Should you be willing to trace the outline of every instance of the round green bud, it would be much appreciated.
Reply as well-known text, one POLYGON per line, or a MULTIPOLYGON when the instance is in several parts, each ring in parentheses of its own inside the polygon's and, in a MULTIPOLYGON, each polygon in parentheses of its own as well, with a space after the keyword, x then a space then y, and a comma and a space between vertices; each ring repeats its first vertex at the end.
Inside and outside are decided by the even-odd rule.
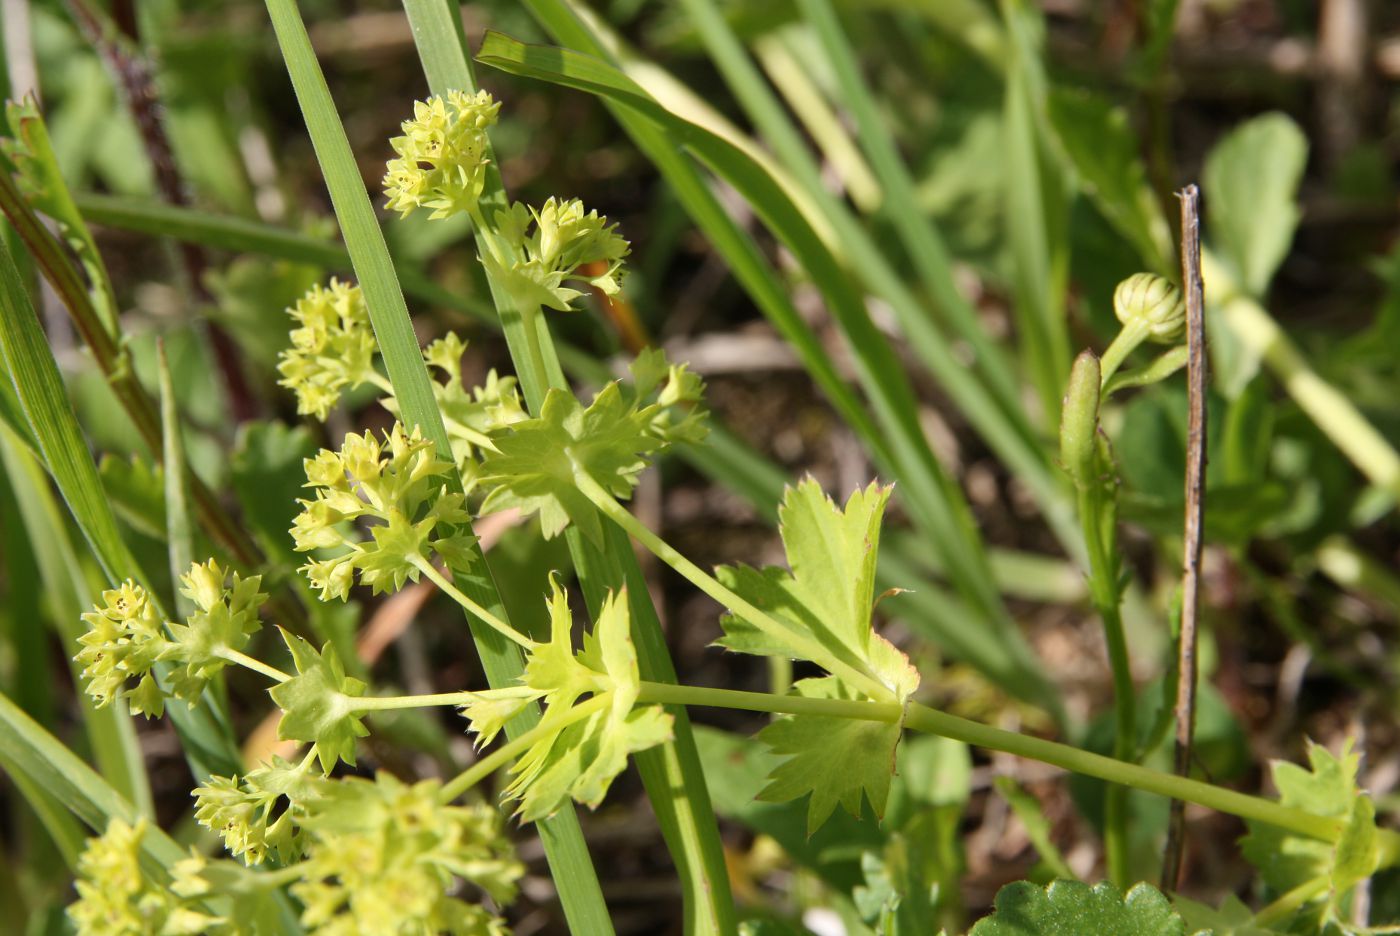
POLYGON ((1148 338, 1161 343, 1175 343, 1181 339, 1185 330, 1186 308, 1183 295, 1177 286, 1161 276, 1148 273, 1137 273, 1120 282, 1114 292, 1114 311, 1120 322, 1126 327, 1136 325, 1145 327, 1148 338))

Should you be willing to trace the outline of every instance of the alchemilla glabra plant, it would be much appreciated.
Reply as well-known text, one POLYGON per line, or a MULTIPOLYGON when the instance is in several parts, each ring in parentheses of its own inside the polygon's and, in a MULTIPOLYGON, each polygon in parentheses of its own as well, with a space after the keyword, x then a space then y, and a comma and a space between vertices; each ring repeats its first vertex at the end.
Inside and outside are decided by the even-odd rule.
MULTIPOLYGON (((684 364, 647 349, 585 403, 566 386, 549 325, 591 293, 619 298, 631 245, 616 225, 573 198, 526 205, 505 195, 490 144, 502 104, 484 91, 450 91, 418 102, 388 146, 381 188, 388 213, 469 226, 518 374, 464 378, 465 339, 452 332, 417 348, 378 228, 293 2, 267 3, 361 283, 332 277, 295 301, 276 372, 300 414, 327 425, 342 401, 375 398, 393 421, 386 431, 352 431, 302 463, 304 486, 286 542, 301 559, 302 591, 323 603, 311 624, 183 464, 173 395, 158 412, 137 379, 109 278, 32 101, 8 108, 0 206, 59 295, 149 450, 164 459, 167 532, 178 599, 170 607, 84 500, 81 435, 42 392, 42 330, 22 333, 21 284, 0 244, 0 352, 16 393, 0 393, 0 450, 14 471, 10 434, 44 458, 113 586, 71 619, 74 660, 105 781, 0 696, 0 758, 50 829, 78 883, 63 926, 81 935, 499 935, 526 876, 510 832, 535 823, 573 932, 605 936, 611 929, 573 810, 599 808, 630 763, 637 765, 685 894, 689 933, 791 932, 772 918, 738 922, 703 773, 687 720, 687 707, 735 708, 774 716, 756 738, 766 772, 757 798, 795 805, 808 838, 849 816, 896 817, 910 800, 912 732, 1022 757, 1107 782, 1102 813, 1104 883, 1083 883, 1028 820, 1047 873, 1004 887, 974 936, 1397 932, 1364 924, 1384 871, 1400 864, 1400 837, 1377 826, 1375 802, 1358 786, 1359 754, 1310 746, 1307 764, 1275 764, 1276 801, 1149 768, 1122 613, 1128 577, 1119 553, 1119 466, 1099 414, 1115 393, 1164 381, 1186 364, 1184 292, 1155 272, 1126 277, 1111 295, 1120 331, 1103 353, 1036 361, 1040 410, 1067 384, 1058 420, 1059 464, 1072 509, 1046 520, 1083 550, 1089 599, 1101 622, 1113 678, 1112 757, 939 712, 919 667, 874 625, 876 604, 911 600, 876 582, 883 520, 896 490, 875 480, 833 499, 810 477, 786 488, 777 507, 784 566, 701 568, 626 509, 645 472, 672 449, 707 445, 706 385, 684 364), (346 629, 325 627, 357 592, 391 596, 424 580, 463 607, 489 682, 429 695, 388 695, 349 654, 346 629), (1131 877, 1129 789, 1207 806, 1247 820, 1240 850, 1259 873, 1259 906, 1204 907, 1131 877), (722 606, 714 652, 761 656, 783 675, 768 694, 675 684, 639 577, 628 573, 638 545, 722 606), (549 575, 536 631, 521 631, 498 599, 473 525, 506 510, 538 523, 539 536, 566 538, 586 607, 580 607, 562 570, 549 575), (122 784, 111 747, 134 743, 126 713, 173 721, 196 777, 184 850, 156 824, 136 782, 122 784), (400 766, 366 775, 361 759, 404 709, 453 708, 478 748, 475 762, 453 778, 414 779, 400 766), (227 672, 246 669, 277 712, 278 755, 243 765, 228 729, 227 672), (201 562, 180 522, 191 501, 222 550, 201 562), (1129 369, 1144 344, 1163 347, 1146 367, 1129 369), (96 832, 86 839, 62 805, 96 832), (34 211, 57 222, 49 236, 34 211)), ((923 936, 961 918, 957 866, 938 855, 966 802, 936 802, 941 818, 902 824, 860 855, 863 884, 843 895, 849 932, 923 936)), ((493 35, 488 58, 620 96, 624 111, 662 120, 618 73, 562 49, 536 57, 493 35)), ((957 531, 956 498, 939 499, 937 466, 864 429, 873 461, 899 468, 916 527, 957 531)), ((768 168, 723 173, 749 157, 691 125, 675 137, 760 206, 768 168)), ((952 394, 1002 457, 1016 455, 1016 432, 955 381, 952 394)), ((869 294, 885 299, 925 355, 931 338, 904 314, 911 307, 867 249, 869 294)), ((409 0, 417 41, 436 86, 453 51, 434 46, 433 5, 409 0)), ((817 261, 804 264, 844 324, 862 298, 817 261)), ((840 64, 839 23, 818 0, 800 0, 830 59, 840 64)), ((971 582, 958 596, 993 624, 1001 598, 971 582)), ((828 203, 811 203, 838 240, 863 233, 828 203)), ((798 260, 828 256, 816 229, 808 242, 784 239, 798 260)), ((997 783, 1009 805, 1045 825, 1023 791, 997 783)), ((897 410, 897 383, 869 378, 865 391, 897 410)), ((896 201, 900 177, 884 161, 879 181, 896 201)), ((718 13, 699 33, 711 44, 726 28, 718 13)), ((919 264, 939 266, 937 243, 923 243, 919 264)), ((987 354, 975 322, 955 322, 987 354)), ((873 111, 850 101, 858 126, 873 111)), ((708 3, 687 4, 699 25, 708 3)))
MULTIPOLYGON (((451 449, 445 451, 399 420, 383 433, 354 432, 304 462, 305 495, 288 536, 305 561, 300 571, 323 602, 344 602, 357 587, 388 594, 427 578, 477 622, 521 649, 526 663, 516 683, 423 696, 385 696, 351 673, 330 642, 319 647, 284 627, 289 670, 249 654, 269 612, 261 577, 229 571, 213 559, 192 564, 179 581, 190 612, 170 621, 140 583, 123 581, 86 614, 76 658, 94 702, 157 718, 173 707, 204 706, 228 666, 252 670, 281 714, 277 736, 301 749, 236 774, 207 776, 192 793, 195 820, 221 838, 227 857, 190 856, 171 867, 153 867, 142 848, 149 824, 115 820, 81 852, 69 920, 82 936, 281 933, 294 925, 311 934, 501 934, 524 868, 511 849, 507 824, 545 821, 570 802, 597 808, 632 756, 673 740, 676 706, 716 706, 776 713, 759 738, 777 758, 760 798, 777 802, 806 799, 806 833, 819 831, 836 812, 885 814, 898 748, 907 731, 932 733, 1243 816, 1251 828, 1242 846, 1278 899, 1256 912, 1173 904, 1151 885, 1012 884, 974 934, 1165 933, 1205 932, 1358 931, 1348 920, 1359 890, 1378 870, 1400 862, 1400 838, 1376 828, 1374 805, 1357 784, 1357 754, 1313 748, 1310 766, 1276 766, 1277 802, 1140 767, 1133 732, 1121 733, 1113 758, 968 721, 920 704, 920 670, 872 625, 878 595, 874 575, 891 487, 873 481, 838 503, 809 478, 788 489, 778 510, 787 568, 699 567, 641 523, 623 506, 654 459, 674 446, 706 444, 704 385, 687 367, 648 350, 586 403, 555 387, 530 414, 513 377, 490 373, 481 387, 463 384, 463 340, 450 333, 421 352, 451 449), (508 508, 536 517, 545 538, 571 531, 601 547, 612 524, 723 606, 719 651, 800 661, 819 672, 774 695, 702 688, 643 679, 627 592, 610 593, 591 622, 582 622, 557 574, 546 597, 547 634, 527 635, 470 596, 462 583, 480 570, 473 520, 508 508), (347 775, 375 711, 455 706, 483 753, 477 763, 447 782, 347 775), (492 748, 508 725, 527 710, 540 710, 538 721, 492 748), (508 779, 497 798, 482 785, 500 769, 508 779)), ((415 104, 382 181, 389 210, 441 219, 467 215, 478 233, 481 261, 533 332, 546 310, 569 311, 585 286, 616 294, 630 247, 615 226, 574 199, 488 207, 482 196, 491 169, 488 133, 501 107, 489 94, 454 93, 415 104)), ((1171 282, 1143 273, 1122 283, 1114 300, 1123 329, 1102 359, 1087 351, 1075 361, 1061 423, 1061 462, 1076 489, 1092 567, 1091 590, 1112 648, 1122 646, 1113 454, 1098 421, 1101 402, 1120 388, 1163 379, 1184 364, 1182 296, 1171 282), (1120 370, 1130 351, 1147 340, 1170 348, 1140 372, 1120 370)), ((293 327, 278 370, 300 413, 324 421, 342 396, 371 387, 390 414, 404 413, 382 366, 365 296, 355 284, 331 279, 289 309, 293 327)), ((864 891, 878 933, 909 933, 897 892, 864 891)), ((1110 798, 1106 820, 1110 868, 1121 846, 1122 800, 1110 798)))

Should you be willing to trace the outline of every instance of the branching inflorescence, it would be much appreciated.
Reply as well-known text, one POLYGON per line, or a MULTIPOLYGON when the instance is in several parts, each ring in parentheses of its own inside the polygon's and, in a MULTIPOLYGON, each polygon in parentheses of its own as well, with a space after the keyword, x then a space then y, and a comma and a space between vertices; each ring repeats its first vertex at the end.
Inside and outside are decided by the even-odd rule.
MULTIPOLYGON (((880 528, 892 488, 873 483, 838 504, 809 479, 788 490, 779 511, 788 568, 698 568, 624 508, 643 470, 672 445, 702 442, 707 432, 701 379, 655 350, 638 355, 627 379, 608 383, 585 405, 566 390, 550 390, 536 414, 525 413, 513 378, 490 372, 478 388, 463 383, 464 341, 449 333, 422 352, 453 448, 449 454, 398 421, 384 434, 355 433, 304 462, 308 495, 290 531, 305 576, 323 601, 346 598, 356 584, 386 594, 426 576, 477 618, 524 649, 527 661, 519 685, 425 696, 381 696, 348 672, 334 650, 283 630, 290 673, 247 654, 260 626, 260 578, 227 572, 212 560, 193 566, 181 581, 196 610, 183 622, 164 621, 143 587, 131 581, 103 594, 78 653, 89 693, 103 705, 122 698, 137 712, 158 716, 171 697, 194 706, 223 668, 239 664, 271 682, 269 698, 282 711, 278 737, 307 746, 296 763, 276 757, 240 776, 210 776, 194 791, 196 819, 221 837, 234 862, 194 859, 169 881, 149 877, 137 858, 143 827, 114 822, 84 855, 73 918, 81 933, 275 932, 273 892, 288 884, 306 930, 319 934, 497 934, 523 868, 510 852, 500 812, 485 803, 454 804, 497 767, 510 767, 505 794, 524 823, 548 817, 569 800, 596 807, 633 754, 668 741, 674 720, 658 702, 737 705, 749 694, 650 684, 640 678, 626 593, 610 595, 576 648, 574 618, 562 578, 551 578, 548 639, 535 640, 473 602, 453 581, 477 562, 472 518, 509 507, 537 517, 546 538, 572 527, 601 545, 605 523, 614 523, 724 607, 719 646, 734 652, 809 662, 822 672, 760 706, 782 715, 759 735, 780 759, 760 796, 777 802, 809 797, 807 831, 817 830, 837 808, 883 816, 902 730, 963 723, 918 705, 919 671, 873 627, 880 528), (433 705, 457 705, 484 748, 527 706, 543 706, 541 721, 448 782, 331 777, 340 761, 353 765, 369 712, 433 705)), ((570 282, 616 293, 628 244, 607 220, 575 200, 550 199, 540 209, 515 203, 484 218, 480 203, 499 105, 488 95, 455 93, 415 105, 383 180, 391 211, 472 218, 482 261, 526 317, 567 308, 582 295, 570 282)), ((1143 340, 1174 338, 1175 286, 1136 278, 1119 290, 1124 331, 1109 368, 1090 356, 1077 367, 1061 441, 1100 570, 1094 597, 1108 616, 1117 606, 1110 453, 1098 430, 1098 406, 1118 362, 1143 340)), ((359 287, 332 279, 289 309, 296 326, 278 369, 302 413, 324 420, 346 393, 373 386, 390 414, 401 414, 392 385, 380 371, 369 315, 359 287)), ((1373 813, 1352 805, 1320 818, 1251 799, 1249 808, 1293 831, 1252 835, 1251 846, 1276 848, 1303 835, 1364 838, 1380 863, 1373 813)), ((1064 760, 1119 781, 1114 768, 1066 747, 1064 760)), ((1354 886, 1313 849, 1303 871, 1354 886)), ((1192 783, 1183 780, 1179 795, 1205 801, 1192 783)), ((1006 734, 972 726, 989 744, 1006 734)), ((1279 881, 1292 885, 1299 871, 1291 866, 1279 881)), ((1342 791, 1355 800, 1354 770, 1342 791)))

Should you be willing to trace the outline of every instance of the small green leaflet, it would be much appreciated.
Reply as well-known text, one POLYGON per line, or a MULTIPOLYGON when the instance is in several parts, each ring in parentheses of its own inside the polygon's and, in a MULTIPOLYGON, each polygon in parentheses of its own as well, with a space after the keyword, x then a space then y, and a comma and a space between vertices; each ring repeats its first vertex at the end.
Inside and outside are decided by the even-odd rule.
MULTIPOLYGON (((905 702, 919 685, 919 673, 891 643, 873 632, 871 618, 876 599, 874 588, 880 522, 892 488, 872 484, 853 493, 842 509, 810 477, 787 491, 779 512, 780 529, 791 571, 778 568, 721 567, 716 574, 722 583, 788 628, 781 631, 731 613, 720 620, 725 634, 717 643, 735 651, 808 660, 831 672, 844 666, 867 675, 887 693, 877 701, 905 702)), ((781 802, 811 793, 808 817, 809 835, 824 823, 838 803, 858 817, 863 793, 878 816, 883 816, 902 723, 861 722, 825 716, 796 716, 775 721, 758 736, 788 760, 775 770, 760 798, 781 802), (831 750, 850 751, 850 756, 830 757, 831 750)), ((835 676, 799 681, 795 690, 806 696, 851 699, 870 698, 835 676)))
MULTIPOLYGON (((1111 884, 1104 882, 1093 886, 1075 881, 1055 881, 1045 889, 1024 880, 1004 886, 997 894, 994 914, 978 922, 968 936, 1155 936, 1188 936, 1186 925, 1159 891, 1143 882, 1134 886, 1125 897, 1111 884)), ((1195 936, 1206 936, 1205 930, 1195 936)))
POLYGON ((283 637, 291 653, 298 674, 268 691, 283 714, 278 730, 278 738, 313 743, 323 771, 329 773, 339 759, 355 765, 355 741, 369 733, 362 721, 347 705, 348 699, 364 695, 366 686, 361 680, 346 676, 342 663, 328 642, 319 653, 305 640, 282 630, 283 637))
POLYGON ((506 796, 520 800, 519 815, 528 823, 551 815, 568 797, 595 808, 603 799, 613 779, 625 768, 628 755, 671 740, 673 718, 659 706, 635 706, 640 687, 638 662, 630 634, 630 615, 625 591, 606 599, 592 633, 584 635, 583 648, 576 653, 571 643, 572 619, 566 594, 556 578, 551 578, 551 639, 531 652, 523 678, 524 686, 478 692, 462 710, 483 744, 490 741, 510 718, 532 700, 542 699, 547 706, 539 727, 544 733, 515 763, 506 796), (592 696, 586 703, 578 700, 585 695, 592 696))
POLYGON ((1332 878, 1327 908, 1334 912, 1341 911, 1341 903, 1356 885, 1370 876, 1378 867, 1380 856, 1374 804, 1355 785, 1360 758, 1348 741, 1339 755, 1334 755, 1321 745, 1310 743, 1308 753, 1311 769, 1283 761, 1272 764, 1272 776, 1282 804, 1317 815, 1347 820, 1341 836, 1335 845, 1298 836, 1263 823, 1249 822, 1250 832, 1241 842, 1243 852, 1268 885, 1281 893, 1324 875, 1332 878))

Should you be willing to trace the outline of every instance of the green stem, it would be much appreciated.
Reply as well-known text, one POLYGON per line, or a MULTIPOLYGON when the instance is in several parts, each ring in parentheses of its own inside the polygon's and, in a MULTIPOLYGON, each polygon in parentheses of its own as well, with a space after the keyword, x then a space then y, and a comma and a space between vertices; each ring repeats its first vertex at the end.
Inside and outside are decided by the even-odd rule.
POLYGON ((239 651, 226 647, 215 650, 215 655, 224 660, 257 672, 278 683, 285 682, 292 678, 288 673, 266 664, 239 651))
POLYGON ((420 555, 409 556, 409 561, 444 592, 470 613, 499 633, 528 651, 532 651, 537 645, 533 640, 521 634, 504 621, 467 596, 436 569, 430 561, 420 555))
MULTIPOLYGON (((1311 838, 1335 843, 1345 824, 1340 819, 1317 816, 1257 797, 1085 751, 1072 746, 987 726, 912 702, 903 711, 904 727, 1056 766, 1069 771, 1196 804, 1250 820, 1262 822, 1311 838)), ((802 715, 821 715, 887 722, 898 721, 901 707, 895 703, 810 698, 642 682, 638 702, 691 705, 802 715)))
MULTIPOLYGON (((1104 540, 1113 538, 1111 514, 1106 512, 1103 489, 1096 483, 1080 490, 1079 511, 1089 557, 1090 591, 1093 602, 1101 618, 1113 682, 1115 717, 1114 757, 1121 761, 1135 760, 1136 705, 1135 690, 1120 609, 1121 596, 1112 543, 1104 540)), ((1106 792, 1104 806, 1104 832, 1106 859, 1110 879, 1120 886, 1127 886, 1129 874, 1128 862, 1126 788, 1112 785, 1106 792)))
POLYGON ((1102 383, 1106 385, 1110 378, 1132 352, 1148 338, 1148 329, 1145 324, 1136 321, 1123 326, 1118 334, 1100 358, 1102 383))
POLYGON ((589 716, 611 701, 610 695, 603 693, 575 706, 561 719, 552 721, 546 718, 534 727, 513 739, 460 774, 442 788, 439 795, 443 802, 451 802, 505 764, 526 751, 536 743, 589 716))
MULTIPOLYGON (((810 639, 794 634, 792 627, 777 620, 732 591, 681 554, 640 522, 619 502, 579 466, 575 464, 575 482, 578 488, 599 510, 660 559, 705 593, 736 614, 745 618, 756 627, 775 637, 810 644, 810 639)), ((892 694, 890 689, 868 674, 829 653, 822 653, 818 662, 828 671, 872 698, 889 699, 892 694)))
POLYGON ((1309 902, 1327 892, 1331 884, 1330 875, 1321 875, 1290 890, 1263 908, 1254 915, 1252 923, 1263 928, 1281 922, 1309 902))
POLYGON ((379 696, 347 697, 346 702, 347 707, 355 711, 374 711, 422 708, 438 706, 455 706, 467 703, 476 695, 473 691, 401 696, 379 696))

